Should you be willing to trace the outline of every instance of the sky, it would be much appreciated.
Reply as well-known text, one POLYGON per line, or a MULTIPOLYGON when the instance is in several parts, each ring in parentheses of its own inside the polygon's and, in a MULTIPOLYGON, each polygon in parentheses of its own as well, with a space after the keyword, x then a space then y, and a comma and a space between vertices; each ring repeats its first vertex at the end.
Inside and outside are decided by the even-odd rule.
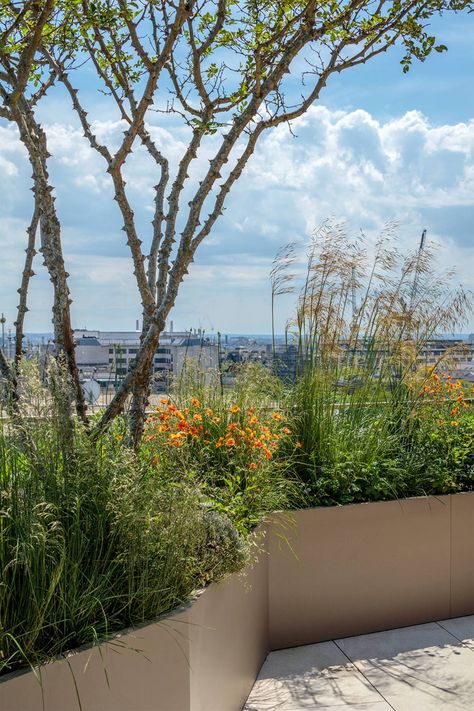
MULTIPOLYGON (((268 333, 270 329, 270 272, 273 256, 282 245, 295 240, 303 253, 312 233, 328 218, 344 222, 350 235, 364 231, 372 241, 387 221, 397 221, 397 245, 403 250, 417 244, 423 229, 438 243, 440 266, 456 268, 456 281, 474 290, 474 15, 450 15, 432 22, 438 41, 448 46, 448 52, 431 55, 424 64, 414 63, 408 74, 402 74, 398 50, 332 78, 314 106, 288 130, 285 125, 266 134, 228 200, 225 213, 199 251, 182 286, 172 316, 175 329, 203 328, 208 333, 268 333)), ((140 309, 121 222, 102 163, 89 149, 63 93, 57 90, 44 103, 39 114, 49 136, 50 172, 56 195, 72 298, 72 323, 77 328, 134 330, 140 309)), ((0 311, 6 314, 7 328, 13 324, 28 224, 32 208, 30 169, 14 128, 0 120, 0 311)), ((127 178, 141 232, 149 235, 156 175, 145 154, 138 150, 127 178)), ((26 332, 51 331, 51 286, 39 260, 32 284, 26 332)), ((98 136, 116 140, 124 128, 109 113, 101 96, 86 83, 81 87, 98 136)), ((158 142, 166 145, 172 158, 180 155, 186 143, 181 127, 165 122, 156 113, 151 130, 158 142)), ((278 303, 276 325, 280 332, 293 309, 294 296, 287 296, 278 303)), ((473 319, 461 330, 474 331, 473 319)))

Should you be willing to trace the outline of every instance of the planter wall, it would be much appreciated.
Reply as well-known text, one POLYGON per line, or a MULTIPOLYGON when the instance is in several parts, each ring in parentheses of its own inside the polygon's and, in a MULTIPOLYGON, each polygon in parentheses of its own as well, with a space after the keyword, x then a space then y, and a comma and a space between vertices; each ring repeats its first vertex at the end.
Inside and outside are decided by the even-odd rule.
POLYGON ((41 668, 41 687, 31 672, 9 676, 0 683, 0 708, 4 711, 114 711, 238 711, 242 707, 268 650, 474 613, 474 494, 452 495, 298 511, 291 515, 276 515, 268 522, 266 541, 268 551, 246 575, 234 576, 209 588, 190 606, 153 624, 122 634, 110 643, 79 652, 41 668))
MULTIPOLYGON (((304 510, 295 513, 295 528, 291 536, 292 554, 281 540, 270 536, 269 583, 270 648, 278 648, 410 625, 449 617, 451 612, 451 496, 353 505, 315 510, 304 510)), ((474 550, 474 537, 469 544, 474 550)))
POLYGON ((248 695, 268 651, 267 578, 267 556, 263 557, 245 576, 234 575, 222 583, 210 586, 196 601, 183 610, 159 621, 122 634, 109 643, 90 649, 83 650, 41 668, 41 685, 32 672, 13 674, 0 681, 0 711, 116 711, 240 711, 248 695))

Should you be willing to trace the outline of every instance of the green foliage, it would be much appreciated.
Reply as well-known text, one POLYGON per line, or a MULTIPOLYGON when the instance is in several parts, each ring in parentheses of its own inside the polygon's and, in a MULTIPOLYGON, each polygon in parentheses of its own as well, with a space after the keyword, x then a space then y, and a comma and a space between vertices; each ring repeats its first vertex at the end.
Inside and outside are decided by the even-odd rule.
POLYGON ((292 507, 301 499, 288 459, 279 454, 283 444, 286 452, 291 446, 291 432, 286 426, 280 413, 274 410, 276 400, 282 393, 282 385, 268 370, 257 364, 249 364, 239 369, 234 387, 231 392, 222 391, 218 376, 205 383, 194 364, 188 363, 182 376, 177 384, 173 400, 164 397, 156 413, 148 419, 141 454, 146 466, 171 480, 189 480, 198 485, 210 509, 228 516, 238 530, 245 534, 257 525, 265 514, 274 510, 292 507))
POLYGON ((249 541, 241 537, 225 515, 211 509, 199 486, 191 479, 169 478, 140 464, 120 438, 120 421, 114 433, 94 444, 79 425, 64 419, 64 398, 56 398, 59 377, 56 373, 56 385, 45 391, 38 378, 33 384, 23 381, 22 420, 5 420, 0 435, 0 674, 27 664, 37 664, 79 645, 96 642, 125 627, 155 618, 187 601, 196 589, 242 567, 248 559, 249 541))
POLYGON ((302 288, 295 323, 299 354, 299 370, 297 381, 288 394, 290 426, 302 444, 296 467, 312 503, 327 505, 448 491, 466 487, 472 475, 471 459, 474 447, 468 435, 455 445, 431 428, 438 418, 437 403, 425 403, 423 421, 418 414, 424 397, 424 382, 428 375, 419 362, 424 346, 436 333, 451 330, 463 319, 470 305, 468 296, 461 290, 451 290, 448 277, 437 270, 432 249, 428 246, 404 257, 399 255, 393 245, 393 230, 388 230, 379 241, 372 261, 362 245, 349 239, 341 226, 327 224, 316 235, 309 252, 307 276, 302 288), (354 308, 354 294, 360 303, 354 308), (460 466, 453 465, 455 455, 460 466))

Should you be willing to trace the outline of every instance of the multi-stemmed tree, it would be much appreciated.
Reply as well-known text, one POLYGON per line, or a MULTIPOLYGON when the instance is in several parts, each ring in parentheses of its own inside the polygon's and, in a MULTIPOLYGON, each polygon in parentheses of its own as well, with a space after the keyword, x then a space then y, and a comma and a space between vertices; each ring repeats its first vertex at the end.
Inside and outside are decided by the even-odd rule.
MULTIPOLYGON (((240 176, 264 132, 283 123, 290 124, 312 105, 333 75, 369 61, 398 44, 404 46, 403 69, 407 70, 413 58, 424 60, 433 50, 442 51, 425 26, 432 15, 450 10, 457 11, 469 7, 467 0, 331 0, 302 2, 274 0, 78 0, 54 3, 61 32, 44 32, 34 55, 43 72, 65 86, 89 146, 101 156, 121 214, 143 312, 142 341, 134 363, 94 431, 100 433, 123 408, 131 392, 131 439, 135 445, 140 441, 148 396, 151 366, 159 338, 198 247, 211 232, 224 207, 227 196, 240 176), (152 229, 146 234, 139 230, 124 172, 133 160, 132 151, 140 144, 146 149, 156 172, 152 229), (86 59, 93 66, 101 90, 111 102, 111 112, 118 112, 125 129, 118 146, 99 141, 94 129, 94 116, 87 112, 78 80, 86 59), (166 146, 154 140, 151 125, 167 113, 188 130, 188 142, 179 160, 172 160, 166 146), (202 155, 212 156, 203 169, 202 155)), ((41 194, 38 207, 40 216, 47 196, 41 194)))

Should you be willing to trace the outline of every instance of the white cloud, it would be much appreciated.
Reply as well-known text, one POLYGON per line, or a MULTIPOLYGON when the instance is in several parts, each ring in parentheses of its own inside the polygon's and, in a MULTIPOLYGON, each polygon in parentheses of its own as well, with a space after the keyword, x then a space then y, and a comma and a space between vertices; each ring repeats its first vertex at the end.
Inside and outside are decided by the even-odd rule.
MULTIPOLYGON (((284 125, 265 136, 231 195, 223 218, 203 245, 178 298, 175 319, 191 320, 193 307, 202 319, 232 331, 247 318, 249 330, 268 330, 268 273, 273 255, 280 245, 293 239, 303 241, 328 215, 346 219, 354 232, 362 228, 372 237, 389 218, 400 220, 400 245, 414 244, 424 226, 444 246, 443 262, 456 265, 466 284, 474 287, 474 120, 457 124, 433 125, 418 110, 381 122, 363 110, 342 112, 317 105, 292 126, 296 139, 284 125), (250 308, 245 315, 236 304, 236 294, 240 305, 250 308)), ((77 312, 91 324, 100 308, 100 327, 104 327, 109 317, 115 326, 133 321, 137 310, 136 293, 115 203, 109 202, 110 186, 103 159, 91 151, 78 128, 55 122, 47 126, 53 158, 52 173, 66 234, 75 235, 67 242, 77 312), (101 235, 114 235, 106 241, 101 235)), ((18 169, 27 162, 14 130, 0 126, 0 174, 2 241, 7 238, 7 219, 29 220, 29 202, 18 203, 18 195, 26 195, 25 171, 18 169)), ((141 147, 134 154, 126 177, 145 244, 150 235, 150 211, 153 205, 153 186, 157 181, 157 168, 141 147)), ((186 131, 168 125, 150 127, 154 138, 169 157, 173 168, 185 149, 186 131)), ((125 125, 120 121, 101 121, 93 125, 100 140, 118 141, 125 125)), ((190 172, 193 180, 205 167, 213 146, 209 140, 195 169, 190 172)))

